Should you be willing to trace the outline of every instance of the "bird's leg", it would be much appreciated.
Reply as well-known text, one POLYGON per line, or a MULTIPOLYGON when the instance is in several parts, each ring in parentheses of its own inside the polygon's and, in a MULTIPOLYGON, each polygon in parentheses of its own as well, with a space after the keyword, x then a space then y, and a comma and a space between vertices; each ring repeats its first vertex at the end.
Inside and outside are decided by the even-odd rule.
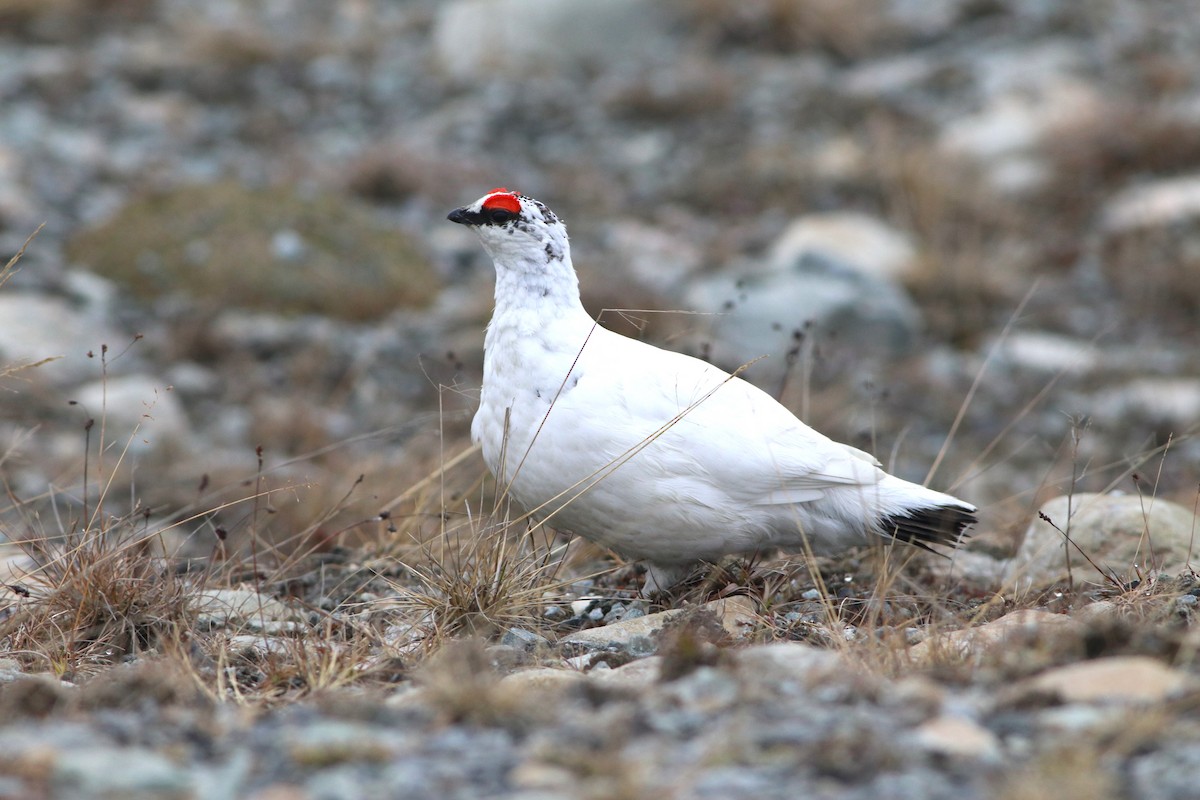
POLYGON ((644 583, 641 593, 642 597, 649 598, 657 594, 665 593, 690 575, 695 567, 695 564, 688 563, 678 564, 658 564, 648 563, 644 583))

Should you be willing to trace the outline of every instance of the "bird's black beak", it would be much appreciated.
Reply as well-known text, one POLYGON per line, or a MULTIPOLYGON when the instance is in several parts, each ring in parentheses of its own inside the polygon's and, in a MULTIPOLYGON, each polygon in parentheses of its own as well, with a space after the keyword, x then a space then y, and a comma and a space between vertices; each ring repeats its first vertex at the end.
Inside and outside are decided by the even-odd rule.
POLYGON ((471 217, 465 208, 457 208, 448 214, 447 219, 452 222, 460 224, 472 224, 471 217))

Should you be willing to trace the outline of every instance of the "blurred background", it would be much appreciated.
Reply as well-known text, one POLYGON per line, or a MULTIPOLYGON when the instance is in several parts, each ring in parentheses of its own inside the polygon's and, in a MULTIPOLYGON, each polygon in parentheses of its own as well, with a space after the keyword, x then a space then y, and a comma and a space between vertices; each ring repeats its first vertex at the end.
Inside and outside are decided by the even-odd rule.
POLYGON ((198 539, 249 524, 246 504, 195 516, 266 486, 266 527, 284 538, 300 531, 334 540, 462 449, 477 396, 493 271, 474 238, 444 215, 497 185, 542 199, 567 220, 587 307, 612 328, 734 368, 757 358, 746 375, 828 435, 870 450, 901 476, 951 490, 985 507, 982 544, 1001 547, 1045 498, 1076 488, 1158 494, 1194 506, 1200 474, 1200 351, 1200 19, 1188 0, 604 0, 0 0, 0 265, 44 223, 0 293, 0 468, 9 530, 76 518, 102 495, 111 511, 179 521, 198 539))

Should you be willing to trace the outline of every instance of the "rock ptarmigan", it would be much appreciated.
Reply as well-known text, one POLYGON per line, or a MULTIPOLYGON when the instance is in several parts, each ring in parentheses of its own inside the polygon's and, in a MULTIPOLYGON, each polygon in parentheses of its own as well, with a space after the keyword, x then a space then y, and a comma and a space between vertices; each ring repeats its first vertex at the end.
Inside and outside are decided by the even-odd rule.
POLYGON ((887 474, 872 456, 814 431, 763 390, 704 361, 622 336, 598 325, 582 307, 564 222, 540 201, 505 189, 496 189, 447 217, 475 231, 496 268, 495 311, 486 332, 483 385, 471 432, 499 485, 537 520, 601 544, 625 556, 649 562, 645 593, 668 588, 698 564, 728 555, 808 545, 816 552, 834 552, 884 538, 919 545, 955 545, 965 526, 976 521, 974 505, 887 474))

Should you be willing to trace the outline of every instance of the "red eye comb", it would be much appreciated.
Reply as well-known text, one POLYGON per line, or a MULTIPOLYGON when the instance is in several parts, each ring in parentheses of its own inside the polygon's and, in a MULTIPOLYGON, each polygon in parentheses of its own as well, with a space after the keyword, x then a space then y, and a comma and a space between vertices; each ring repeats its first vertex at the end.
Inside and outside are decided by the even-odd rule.
POLYGON ((521 211, 521 205, 516 195, 505 188, 496 188, 491 191, 483 203, 483 209, 488 210, 495 210, 499 209, 511 212, 518 215, 521 211))

